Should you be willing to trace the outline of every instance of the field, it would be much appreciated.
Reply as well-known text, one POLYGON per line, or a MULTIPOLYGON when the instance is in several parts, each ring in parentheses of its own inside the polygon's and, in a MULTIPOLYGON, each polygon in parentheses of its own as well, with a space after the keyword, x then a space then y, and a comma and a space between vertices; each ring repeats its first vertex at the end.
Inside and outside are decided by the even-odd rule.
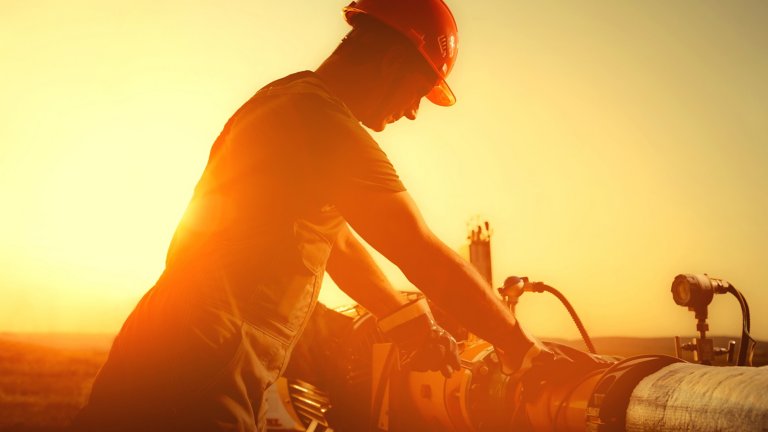
POLYGON ((105 359, 111 337, 62 335, 53 336, 0 334, 0 431, 50 432, 63 430, 86 399, 94 376, 105 359))
MULTIPOLYGON (((0 333, 0 432, 58 432, 64 430, 79 408, 86 400, 94 376, 105 359, 112 335, 17 335, 0 333)), ((672 338, 641 339, 629 338, 594 338, 598 352, 624 356, 655 353, 673 355, 672 338)), ((754 363, 762 365, 768 364, 768 353, 765 343, 758 345, 754 363)), ((717 338, 715 346, 724 346, 725 338, 717 338)), ((580 342, 572 342, 573 346, 583 348, 580 342)))

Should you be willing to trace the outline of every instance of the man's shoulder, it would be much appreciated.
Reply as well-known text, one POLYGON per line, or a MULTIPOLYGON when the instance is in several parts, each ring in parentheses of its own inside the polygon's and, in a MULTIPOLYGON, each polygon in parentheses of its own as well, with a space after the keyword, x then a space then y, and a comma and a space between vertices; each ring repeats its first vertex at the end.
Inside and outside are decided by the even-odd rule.
POLYGON ((332 93, 316 73, 309 71, 301 71, 281 78, 265 86, 257 92, 254 98, 274 102, 277 106, 297 110, 320 110, 330 111, 354 119, 354 117, 343 102, 332 93))
POLYGON ((261 124, 267 123, 272 127, 286 126, 298 134, 311 134, 313 142, 325 142, 323 148, 331 154, 334 146, 346 151, 350 146, 364 148, 378 148, 378 144, 344 103, 328 88, 319 75, 309 70, 292 74, 277 80, 263 87, 241 109, 236 117, 245 122, 256 120, 261 124))
POLYGON ((316 73, 309 71, 305 71, 292 74, 274 81, 260 89, 233 114, 226 126, 231 129, 237 128, 266 131, 281 130, 287 140, 290 133, 309 134, 319 140, 326 134, 338 133, 343 130, 354 131, 354 135, 364 136, 359 122, 344 104, 332 94, 316 73))

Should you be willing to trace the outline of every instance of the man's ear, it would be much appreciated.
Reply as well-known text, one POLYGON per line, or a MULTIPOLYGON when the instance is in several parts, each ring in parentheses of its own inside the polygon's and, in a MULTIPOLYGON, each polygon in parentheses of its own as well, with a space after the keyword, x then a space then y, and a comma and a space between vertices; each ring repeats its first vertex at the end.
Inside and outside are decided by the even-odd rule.
POLYGON ((380 62, 380 71, 382 79, 398 79, 406 74, 408 64, 408 57, 406 52, 399 46, 393 45, 383 53, 380 62))

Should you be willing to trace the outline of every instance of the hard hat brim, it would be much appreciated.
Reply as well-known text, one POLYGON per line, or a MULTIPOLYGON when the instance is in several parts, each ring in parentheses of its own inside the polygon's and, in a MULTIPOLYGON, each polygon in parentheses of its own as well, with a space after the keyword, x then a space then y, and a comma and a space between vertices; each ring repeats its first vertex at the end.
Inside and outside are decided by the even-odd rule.
POLYGON ((426 96, 428 100, 437 105, 442 106, 450 106, 455 105, 456 99, 454 94, 448 85, 446 81, 441 79, 438 83, 426 96))

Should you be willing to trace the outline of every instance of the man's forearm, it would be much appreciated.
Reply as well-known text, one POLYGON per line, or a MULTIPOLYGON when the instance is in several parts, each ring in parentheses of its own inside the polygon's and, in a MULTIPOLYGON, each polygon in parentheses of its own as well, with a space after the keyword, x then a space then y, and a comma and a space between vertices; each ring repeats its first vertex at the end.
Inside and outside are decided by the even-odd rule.
POLYGON ((520 344, 511 337, 517 320, 475 268, 436 237, 427 226, 409 194, 404 191, 392 194, 375 194, 368 196, 364 203, 359 200, 350 200, 337 204, 347 220, 370 244, 401 269, 408 279, 426 294, 436 305, 455 318, 468 329, 502 349, 518 349, 520 344))
POLYGON ((340 235, 335 244, 327 264, 327 271, 339 288, 376 316, 380 317, 388 315, 399 308, 406 301, 393 287, 366 249, 354 236, 349 230, 345 229, 340 235))
POLYGON ((421 249, 408 251, 401 256, 401 268, 410 281, 418 287, 438 306, 475 334, 501 348, 514 349, 515 340, 511 336, 511 330, 516 323, 514 315, 501 301, 492 288, 472 265, 431 234, 421 249))

